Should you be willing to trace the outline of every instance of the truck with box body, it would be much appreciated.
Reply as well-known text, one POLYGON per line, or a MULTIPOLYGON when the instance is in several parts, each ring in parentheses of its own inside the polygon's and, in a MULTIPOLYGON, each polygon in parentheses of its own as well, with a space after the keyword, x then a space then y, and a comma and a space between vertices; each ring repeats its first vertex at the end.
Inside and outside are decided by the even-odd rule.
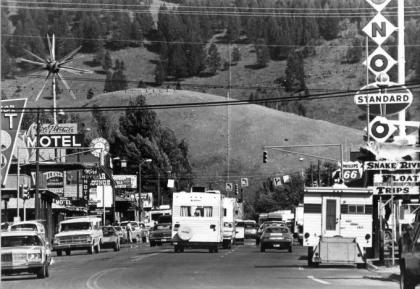
POLYGON ((306 187, 304 193, 304 228, 303 245, 308 247, 308 266, 316 266, 322 263, 345 264, 355 264, 359 267, 366 265, 365 249, 372 247, 372 189, 364 188, 330 187, 306 187))
POLYGON ((173 194, 172 217, 172 239, 175 252, 183 252, 185 248, 204 248, 208 249, 210 253, 217 252, 223 241, 223 196, 220 191, 208 190, 204 192, 179 192, 173 194))
POLYGON ((236 230, 235 223, 235 208, 237 200, 236 198, 230 198, 225 197, 223 200, 223 249, 227 249, 231 248, 232 244, 234 243, 236 230))

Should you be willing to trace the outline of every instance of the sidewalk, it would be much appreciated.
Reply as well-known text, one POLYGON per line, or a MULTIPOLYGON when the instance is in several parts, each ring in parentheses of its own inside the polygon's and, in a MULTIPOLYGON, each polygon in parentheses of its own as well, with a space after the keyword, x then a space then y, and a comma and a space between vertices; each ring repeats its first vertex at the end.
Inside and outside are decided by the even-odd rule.
POLYGON ((380 264, 379 259, 368 259, 367 262, 367 269, 372 272, 374 272, 381 275, 383 278, 391 280, 398 281, 399 283, 400 275, 400 270, 398 262, 398 259, 395 260, 395 264, 393 266, 390 261, 388 261, 389 265, 380 264))

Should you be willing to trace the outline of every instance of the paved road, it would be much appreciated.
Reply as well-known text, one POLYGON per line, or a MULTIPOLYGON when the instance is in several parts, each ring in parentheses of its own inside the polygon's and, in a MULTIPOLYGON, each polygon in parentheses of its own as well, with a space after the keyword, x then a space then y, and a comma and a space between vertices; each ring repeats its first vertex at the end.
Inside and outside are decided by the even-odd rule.
POLYGON ((62 289, 71 288, 108 289, 137 288, 141 289, 162 288, 180 289, 191 288, 209 289, 214 288, 239 288, 243 289, 268 288, 309 288, 313 289, 322 288, 361 288, 365 289, 374 288, 386 289, 391 288, 399 288, 396 281, 365 269, 358 269, 352 266, 321 266, 317 268, 307 268, 305 259, 306 253, 305 248, 295 246, 292 254, 285 251, 272 250, 262 253, 254 246, 237 246, 230 250, 221 250, 217 253, 210 254, 207 250, 190 250, 186 249, 184 253, 174 253, 172 247, 155 247, 151 248, 144 245, 126 245, 119 253, 111 250, 102 251, 100 254, 88 255, 84 252, 74 252, 71 256, 53 257, 53 263, 50 269, 50 277, 44 280, 36 279, 33 275, 5 277, 2 281, 2 288, 6 289, 13 288, 25 289, 42 288, 57 288, 62 289))

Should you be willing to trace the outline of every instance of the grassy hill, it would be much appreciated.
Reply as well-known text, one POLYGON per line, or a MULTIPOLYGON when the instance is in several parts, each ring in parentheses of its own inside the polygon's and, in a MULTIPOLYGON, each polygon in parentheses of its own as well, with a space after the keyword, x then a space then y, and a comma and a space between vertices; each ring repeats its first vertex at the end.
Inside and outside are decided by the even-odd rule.
MULTIPOLYGON (((305 161, 300 161, 298 155, 284 153, 277 151, 269 150, 269 161, 266 165, 262 163, 262 156, 263 146, 274 145, 282 146, 300 144, 343 144, 345 149, 345 156, 348 156, 350 149, 357 150, 362 141, 362 132, 357 130, 323 121, 305 118, 256 105, 239 105, 230 107, 229 122, 227 107, 207 107, 183 108, 156 110, 161 123, 175 131, 178 139, 186 139, 189 145, 192 164, 196 182, 205 185, 212 183, 223 184, 227 178, 228 159, 230 180, 238 183, 241 177, 248 177, 253 185, 258 184, 269 176, 298 172, 309 166, 310 158, 305 157, 305 161)), ((90 101, 88 105, 115 106, 128 104, 129 100, 141 94, 146 95, 147 104, 204 102, 211 101, 224 101, 223 97, 202 93, 182 90, 132 89, 122 92, 117 92, 99 95, 90 101)), ((340 152, 338 147, 328 148, 322 147, 311 149, 300 149, 299 151, 339 160, 340 152)), ((89 123, 91 116, 84 113, 84 121, 89 123)), ((116 122, 119 114, 109 114, 116 122)), ((311 159, 315 163, 317 159, 311 159)))

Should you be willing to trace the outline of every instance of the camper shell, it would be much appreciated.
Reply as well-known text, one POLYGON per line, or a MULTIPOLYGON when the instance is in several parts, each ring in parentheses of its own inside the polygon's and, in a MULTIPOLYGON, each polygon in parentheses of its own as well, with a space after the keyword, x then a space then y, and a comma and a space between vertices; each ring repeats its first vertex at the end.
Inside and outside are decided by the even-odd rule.
POLYGON ((223 241, 223 200, 224 196, 218 191, 207 191, 201 192, 179 192, 173 194, 172 219, 172 239, 174 246, 175 253, 183 252, 184 248, 208 248, 210 253, 217 252, 223 241))
POLYGON ((308 266, 316 266, 321 263, 348 264, 355 264, 359 267, 365 265, 365 249, 372 247, 372 189, 365 188, 331 187, 306 187, 304 191, 304 228, 303 245, 308 247, 308 266))

